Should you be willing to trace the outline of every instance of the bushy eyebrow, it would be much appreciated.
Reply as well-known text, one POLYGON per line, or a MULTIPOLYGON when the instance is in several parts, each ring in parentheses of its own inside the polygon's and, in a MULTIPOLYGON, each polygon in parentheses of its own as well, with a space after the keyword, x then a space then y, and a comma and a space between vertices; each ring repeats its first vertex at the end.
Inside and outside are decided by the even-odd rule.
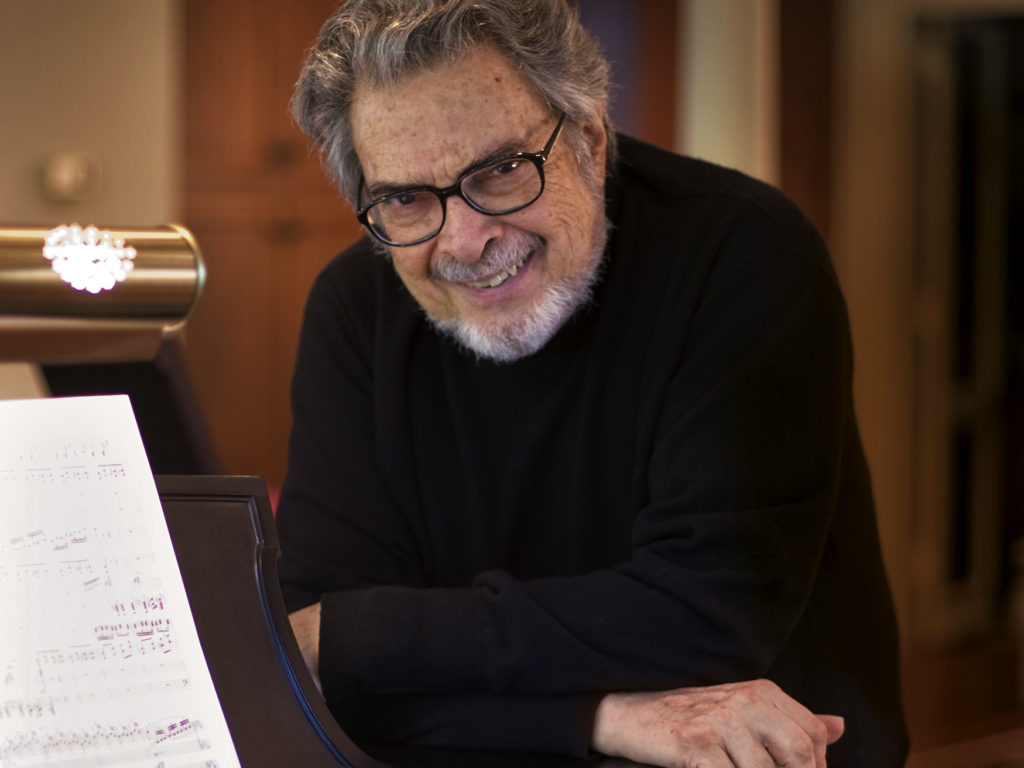
MULTIPOLYGON (((460 178, 465 174, 481 167, 525 151, 525 142, 517 139, 505 143, 489 153, 477 159, 462 170, 456 178, 460 178)), ((402 183, 383 181, 379 181, 372 184, 367 183, 364 187, 368 200, 376 200, 389 195, 421 189, 440 189, 424 183, 402 183)))

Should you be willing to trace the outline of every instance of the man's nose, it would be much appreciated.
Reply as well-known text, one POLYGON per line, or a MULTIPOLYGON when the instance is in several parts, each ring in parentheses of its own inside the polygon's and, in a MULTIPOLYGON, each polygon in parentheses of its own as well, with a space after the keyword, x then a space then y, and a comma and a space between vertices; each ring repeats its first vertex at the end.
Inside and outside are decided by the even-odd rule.
POLYGON ((488 241, 501 235, 501 224, 498 218, 480 212, 474 209, 460 197, 453 195, 445 202, 447 206, 445 224, 438 236, 438 247, 446 254, 463 263, 473 263, 480 258, 488 241))

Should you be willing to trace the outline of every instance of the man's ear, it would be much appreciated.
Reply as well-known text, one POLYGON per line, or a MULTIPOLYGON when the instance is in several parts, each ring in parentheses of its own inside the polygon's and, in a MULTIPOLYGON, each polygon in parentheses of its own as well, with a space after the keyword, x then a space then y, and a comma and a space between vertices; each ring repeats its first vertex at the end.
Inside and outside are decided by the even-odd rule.
POLYGON ((599 172, 598 177, 603 180, 605 173, 607 143, 608 139, 604 121, 599 117, 580 123, 580 128, 586 141, 594 169, 599 172))

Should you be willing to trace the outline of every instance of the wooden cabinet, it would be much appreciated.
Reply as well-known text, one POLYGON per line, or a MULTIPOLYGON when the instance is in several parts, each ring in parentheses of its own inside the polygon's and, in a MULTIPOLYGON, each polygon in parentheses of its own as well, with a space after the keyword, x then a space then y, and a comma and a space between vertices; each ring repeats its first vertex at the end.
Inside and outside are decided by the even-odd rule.
POLYGON ((305 136, 294 126, 289 111, 290 94, 304 54, 337 2, 333 0, 248 0, 185 0, 184 5, 185 46, 184 109, 185 143, 184 222, 195 234, 209 271, 205 292, 186 329, 186 349, 190 371, 225 473, 262 475, 274 486, 284 478, 290 417, 288 391, 303 304, 311 282, 324 263, 360 234, 354 215, 325 176, 305 136))

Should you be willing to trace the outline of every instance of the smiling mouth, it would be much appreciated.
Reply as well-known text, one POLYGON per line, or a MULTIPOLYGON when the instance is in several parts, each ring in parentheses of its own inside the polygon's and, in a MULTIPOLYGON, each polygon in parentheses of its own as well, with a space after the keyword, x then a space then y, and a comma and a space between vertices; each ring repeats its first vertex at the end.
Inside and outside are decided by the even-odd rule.
POLYGON ((485 280, 477 281, 464 281, 464 285, 476 289, 482 289, 495 288, 503 284, 512 277, 514 277, 525 264, 529 257, 527 256, 518 262, 513 264, 508 267, 503 269, 493 276, 485 280))

